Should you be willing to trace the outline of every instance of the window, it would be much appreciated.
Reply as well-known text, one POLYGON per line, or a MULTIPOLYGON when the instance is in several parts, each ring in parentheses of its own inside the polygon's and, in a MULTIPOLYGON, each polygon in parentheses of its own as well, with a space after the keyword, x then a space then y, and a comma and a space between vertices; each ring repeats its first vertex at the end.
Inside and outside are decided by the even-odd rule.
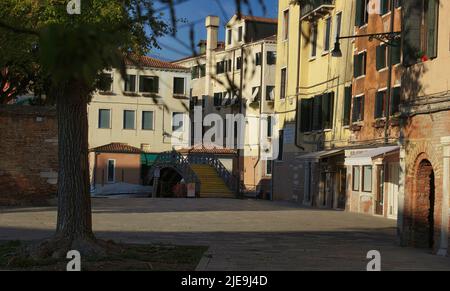
POLYGON ((193 80, 199 78, 199 66, 195 66, 191 68, 191 79, 193 80))
POLYGON ((364 96, 358 96, 360 97, 355 97, 353 100, 353 113, 352 122, 359 122, 364 120, 364 96))
POLYGON ((237 57, 236 62, 236 70, 241 70, 242 66, 242 57, 237 57))
POLYGON ((232 72, 232 60, 230 59, 231 60, 227 60, 226 66, 227 70, 225 71, 230 72, 232 72))
POLYGON ((110 183, 115 183, 115 173, 116 161, 114 160, 108 160, 107 167, 107 182, 110 183))
POLYGON ((335 21, 334 36, 332 42, 333 40, 333 45, 336 43, 337 39, 337 38, 341 36, 342 24, 342 12, 339 12, 335 17, 335 21))
POLYGON ((301 132, 305 132, 318 131, 326 129, 331 129, 333 126, 334 102, 334 92, 330 92, 322 95, 318 95, 313 98, 301 100, 301 132))
POLYGON ((266 101, 274 101, 275 97, 275 86, 266 86, 266 101))
POLYGON ((382 15, 384 15, 388 13, 389 11, 390 13, 390 5, 391 1, 394 1, 392 0, 380 0, 380 11, 382 15))
POLYGON ((373 170, 372 166, 364 166, 363 169, 363 192, 372 192, 372 174, 373 170))
POLYGON ((175 131, 179 132, 183 130, 184 124, 184 113, 176 112, 172 114, 172 131, 175 132, 175 131))
POLYGON ((226 64, 225 61, 221 61, 216 63, 216 74, 221 74, 225 72, 225 68, 226 64))
POLYGON ((424 61, 437 57, 438 27, 439 10, 440 2, 437 0, 411 0, 403 2, 404 12, 404 26, 403 33, 404 37, 403 46, 403 61, 406 66, 414 65, 420 61, 424 61))
POLYGON ((217 106, 222 106, 223 98, 223 93, 221 92, 217 93, 215 93, 214 96, 214 106, 219 107, 217 106))
POLYGON ((179 95, 184 95, 185 93, 185 79, 183 78, 175 77, 174 80, 174 86, 173 90, 174 94, 179 95))
POLYGON ((351 116, 352 96, 352 86, 348 86, 350 87, 345 87, 344 106, 343 115, 344 113, 343 121, 343 125, 345 126, 349 126, 351 121, 351 116))
POLYGON ((136 92, 136 75, 126 75, 125 82, 124 91, 127 92, 136 92))
POLYGON ((395 115, 399 113, 400 113, 400 105, 401 91, 401 87, 395 87, 394 89, 393 87, 393 92, 391 100, 391 115, 395 115))
POLYGON ((368 9, 370 0, 356 0, 356 21, 355 25, 358 27, 360 27, 368 23, 369 14, 368 13, 368 9))
POLYGON ((266 176, 271 176, 272 174, 272 162, 271 160, 267 160, 266 163, 266 176))
POLYGON ((111 114, 111 110, 107 109, 100 109, 99 112, 99 129, 109 129, 111 128, 110 121, 111 114))
POLYGON ((279 133, 279 146, 278 161, 283 161, 284 144, 284 130, 280 130, 279 133))
POLYGON ((242 26, 238 28, 238 42, 242 42, 243 40, 243 28, 242 26))
POLYGON ((129 110, 124 110, 123 121, 123 129, 128 130, 134 130, 135 128, 135 111, 129 110))
POLYGON ((273 118, 272 116, 268 116, 267 119, 267 137, 271 138, 273 135, 273 118))
POLYGON ((383 45, 383 44, 376 47, 376 67, 378 71, 387 68, 387 63, 388 49, 387 45, 383 45))
POLYGON ((367 56, 367 52, 363 52, 354 56, 354 77, 356 78, 367 75, 366 74, 366 66, 367 56))
POLYGON ((99 87, 99 91, 104 92, 112 92, 113 90, 112 86, 113 84, 113 79, 112 74, 108 73, 102 73, 100 76, 99 87))
POLYGON ((312 99, 302 99, 301 102, 301 132, 303 132, 303 133, 312 131, 312 113, 313 103, 314 99, 310 98, 312 99))
POLYGON ((317 54, 317 24, 313 24, 311 28, 311 58, 315 58, 317 54))
POLYGON ((283 40, 287 40, 289 36, 289 10, 287 10, 283 12, 283 30, 282 34, 283 36, 283 40))
POLYGON ((378 93, 377 91, 375 102, 375 113, 374 115, 375 119, 378 119, 386 117, 386 109, 385 107, 387 95, 387 91, 379 91, 378 93))
POLYGON ((227 31, 227 44, 230 45, 232 44, 232 31, 233 30, 229 29, 227 31))
POLYGON ((252 90, 252 100, 253 102, 258 101, 262 100, 261 99, 261 87, 259 86, 255 87, 253 87, 252 90))
POLYGON ((392 64, 395 65, 400 64, 401 62, 402 48, 401 44, 401 40, 397 42, 397 44, 391 47, 392 59, 392 64))
POLYGON ((256 54, 255 61, 255 65, 258 66, 260 66, 262 63, 262 54, 263 53, 259 52, 257 53, 256 54))
POLYGON ((154 130, 153 123, 154 117, 154 113, 151 111, 143 111, 142 114, 142 130, 154 130))
POLYGON ((353 180, 352 178, 353 186, 352 184, 353 191, 360 191, 360 184, 361 178, 360 167, 358 166, 354 166, 353 169, 353 180))
POLYGON ((330 17, 325 20, 325 27, 324 44, 324 52, 328 52, 330 49, 330 42, 331 32, 332 18, 330 17))
POLYGON ((206 75, 206 65, 204 64, 202 65, 200 65, 199 68, 200 74, 200 78, 205 77, 206 75))
POLYGON ((276 52, 272 51, 268 51, 267 54, 267 65, 276 65, 276 52))
POLYGON ((287 73, 287 69, 285 68, 281 70, 281 77, 280 94, 280 99, 285 99, 286 97, 287 73))
POLYGON ((142 93, 158 93, 159 91, 159 78, 154 76, 140 76, 139 83, 139 91, 142 93))

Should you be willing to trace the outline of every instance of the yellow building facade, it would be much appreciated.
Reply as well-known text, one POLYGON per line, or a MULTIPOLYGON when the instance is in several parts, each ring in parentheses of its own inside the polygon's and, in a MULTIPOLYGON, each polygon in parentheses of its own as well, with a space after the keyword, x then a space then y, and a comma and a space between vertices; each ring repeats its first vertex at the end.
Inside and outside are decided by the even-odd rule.
POLYGON ((292 200, 304 205, 328 208, 345 208, 347 177, 345 165, 345 151, 350 135, 351 91, 353 64, 353 42, 342 42, 340 49, 342 54, 336 57, 332 54, 337 36, 353 35, 355 8, 355 1, 334 0, 326 1, 318 1, 313 5, 300 6, 289 0, 279 0, 279 23, 277 52, 278 58, 277 67, 275 107, 280 133, 280 142, 282 153, 274 164, 273 193, 274 200, 292 200))

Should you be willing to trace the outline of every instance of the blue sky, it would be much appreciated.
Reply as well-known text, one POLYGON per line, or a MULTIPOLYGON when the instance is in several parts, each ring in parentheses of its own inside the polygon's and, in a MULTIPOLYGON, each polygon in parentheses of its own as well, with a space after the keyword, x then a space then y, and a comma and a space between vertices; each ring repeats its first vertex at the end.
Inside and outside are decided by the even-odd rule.
MULTIPOLYGON (((219 16, 221 20, 221 29, 219 33, 219 40, 223 40, 224 36, 224 25, 232 16, 236 10, 235 0, 188 0, 176 6, 176 14, 177 18, 185 19, 188 23, 180 23, 178 32, 176 38, 169 36, 164 37, 160 39, 162 50, 153 50, 149 55, 164 60, 175 60, 192 54, 192 50, 189 48, 191 44, 190 35, 191 25, 194 29, 195 42, 198 43, 198 41, 206 38, 206 31, 204 25, 204 20, 206 16, 211 15, 219 16)), ((273 18, 277 18, 278 0, 262 0, 265 4, 267 8, 266 15, 263 10, 258 0, 249 0, 252 8, 253 15, 273 18)), ((244 8, 243 14, 250 14, 248 10, 244 8)), ((169 11, 164 11, 168 16, 169 11)))

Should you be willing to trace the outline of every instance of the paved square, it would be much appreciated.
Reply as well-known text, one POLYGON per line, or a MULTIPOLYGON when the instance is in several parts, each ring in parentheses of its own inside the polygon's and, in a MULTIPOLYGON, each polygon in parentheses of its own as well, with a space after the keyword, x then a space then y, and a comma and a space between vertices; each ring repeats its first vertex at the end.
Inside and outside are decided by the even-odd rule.
MULTIPOLYGON (((308 209, 289 203, 247 200, 211 199, 166 199, 119 198, 115 199, 93 199, 93 218, 95 231, 98 237, 132 243, 167 243, 183 245, 208 245, 210 249, 199 267, 200 270, 241 270, 245 271, 264 270, 358 270, 365 271, 367 263, 366 255, 369 250, 377 250, 382 253, 382 270, 450 270, 450 258, 437 257, 424 250, 401 248, 396 244, 396 222, 385 219, 336 211, 308 209)), ((0 240, 36 240, 50 236, 55 228, 56 212, 54 207, 40 208, 0 208, 0 240)))

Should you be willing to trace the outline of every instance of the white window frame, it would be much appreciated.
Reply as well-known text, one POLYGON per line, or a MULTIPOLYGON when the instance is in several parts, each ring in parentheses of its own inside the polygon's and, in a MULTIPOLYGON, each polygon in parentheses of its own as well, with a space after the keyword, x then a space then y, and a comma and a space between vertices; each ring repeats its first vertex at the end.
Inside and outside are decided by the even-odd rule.
POLYGON ((116 182, 116 168, 117 164, 115 159, 108 159, 107 164, 107 174, 106 179, 108 184, 115 184, 116 182), (109 168, 110 162, 113 162, 114 164, 113 170, 114 169, 113 181, 110 181, 109 178, 109 168))

